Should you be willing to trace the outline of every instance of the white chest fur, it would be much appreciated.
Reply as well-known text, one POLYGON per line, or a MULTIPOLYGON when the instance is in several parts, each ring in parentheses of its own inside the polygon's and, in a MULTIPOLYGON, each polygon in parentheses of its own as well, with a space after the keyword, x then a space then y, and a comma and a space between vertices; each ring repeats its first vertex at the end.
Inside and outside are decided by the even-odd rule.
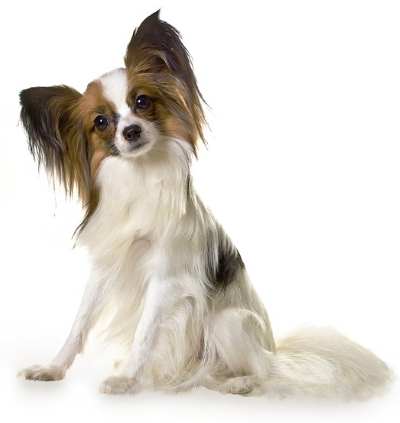
POLYGON ((179 144, 171 143, 168 149, 162 150, 163 154, 146 157, 146 161, 132 160, 112 156, 104 159, 99 169, 96 182, 99 190, 99 203, 94 213, 81 234, 80 242, 87 247, 93 260, 92 269, 95 279, 101 284, 104 298, 100 303, 99 309, 104 310, 106 315, 110 312, 115 315, 108 329, 111 334, 117 333, 129 338, 134 332, 140 312, 144 290, 150 278, 168 273, 172 263, 180 263, 169 259, 168 252, 176 252, 176 234, 179 223, 186 214, 187 194, 188 163, 182 153, 186 153, 179 144))
POLYGON ((181 145, 172 143, 170 147, 161 154, 151 156, 145 160, 128 160, 118 157, 107 157, 101 164, 96 181, 99 189, 100 198, 98 206, 83 232, 81 242, 88 247, 92 255, 103 257, 107 255, 115 256, 138 240, 156 241, 161 242, 169 228, 173 227, 185 213, 186 207, 186 180, 188 176, 188 163, 183 158, 181 145))

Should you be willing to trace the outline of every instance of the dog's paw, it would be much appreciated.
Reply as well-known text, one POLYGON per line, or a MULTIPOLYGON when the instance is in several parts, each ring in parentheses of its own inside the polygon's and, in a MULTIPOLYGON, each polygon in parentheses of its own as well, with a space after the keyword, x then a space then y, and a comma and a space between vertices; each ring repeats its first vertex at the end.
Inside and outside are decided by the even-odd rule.
POLYGON ((138 388, 137 379, 124 376, 112 376, 103 381, 100 387, 100 392, 107 394, 120 394, 131 393, 135 392, 138 388))
POLYGON ((55 381, 62 380, 65 375, 64 369, 53 365, 47 366, 43 366, 35 365, 20 371, 17 376, 24 378, 28 380, 49 381, 55 381))
POLYGON ((221 392, 239 395, 247 395, 251 393, 257 393, 260 387, 260 383, 258 379, 252 376, 243 376, 239 377, 234 377, 225 382, 220 388, 221 392))

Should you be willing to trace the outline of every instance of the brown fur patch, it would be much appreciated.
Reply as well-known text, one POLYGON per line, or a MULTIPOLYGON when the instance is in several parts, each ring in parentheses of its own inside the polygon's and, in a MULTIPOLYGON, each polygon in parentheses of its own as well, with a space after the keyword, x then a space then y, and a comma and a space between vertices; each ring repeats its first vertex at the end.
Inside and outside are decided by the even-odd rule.
POLYGON ((111 144, 114 138, 117 124, 114 104, 104 97, 102 84, 98 79, 89 84, 79 103, 79 111, 83 124, 83 130, 90 146, 91 155, 90 160, 90 169, 92 182, 88 201, 86 204, 86 212, 83 220, 76 231, 79 234, 84 228, 97 207, 99 200, 99 194, 98 189, 95 184, 95 179, 100 165, 103 159, 112 154, 111 144), (100 132, 94 125, 94 120, 99 115, 105 116, 109 122, 108 128, 100 132))
POLYGON ((144 20, 140 26, 135 30, 128 46, 125 58, 128 74, 129 98, 134 99, 139 91, 149 92, 157 105, 161 131, 167 135, 182 137, 191 144, 195 153, 198 137, 204 141, 203 128, 205 121, 202 105, 203 98, 197 85, 196 79, 193 71, 189 54, 182 42, 178 31, 167 23, 159 19, 159 11, 144 20))
POLYGON ((99 165, 104 158, 111 154, 111 148, 110 143, 114 137, 116 128, 115 109, 114 105, 104 97, 101 82, 97 80, 90 83, 80 101, 79 106, 79 112, 82 118, 84 130, 92 151, 90 165, 92 178, 95 178, 99 165), (103 131, 97 131, 93 123, 97 115, 102 115, 106 116, 109 122, 109 126, 103 131))

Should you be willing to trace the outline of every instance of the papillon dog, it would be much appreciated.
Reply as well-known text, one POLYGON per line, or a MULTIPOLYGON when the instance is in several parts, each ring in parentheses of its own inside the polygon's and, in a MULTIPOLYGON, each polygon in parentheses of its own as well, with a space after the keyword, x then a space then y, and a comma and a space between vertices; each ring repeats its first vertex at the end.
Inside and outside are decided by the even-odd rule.
POLYGON ((123 346, 124 355, 114 373, 101 384, 101 392, 113 394, 131 393, 145 388, 179 390, 200 386, 226 393, 239 394, 269 393, 278 395, 301 394, 326 397, 365 398, 384 387, 391 378, 391 372, 383 362, 369 351, 330 329, 303 329, 276 344, 266 310, 251 284, 241 256, 226 233, 197 195, 192 185, 191 166, 199 141, 204 140, 204 102, 193 71, 190 57, 176 28, 159 19, 159 10, 145 19, 133 33, 125 54, 125 68, 118 68, 90 82, 83 94, 65 85, 27 88, 20 93, 21 119, 29 140, 29 150, 55 181, 61 182, 67 194, 79 194, 85 213, 76 231, 77 242, 89 251, 91 262, 91 275, 71 331, 60 351, 48 365, 28 367, 19 374, 27 379, 47 381, 62 380, 77 354, 82 352, 89 333, 101 321, 106 323, 107 337, 123 346))

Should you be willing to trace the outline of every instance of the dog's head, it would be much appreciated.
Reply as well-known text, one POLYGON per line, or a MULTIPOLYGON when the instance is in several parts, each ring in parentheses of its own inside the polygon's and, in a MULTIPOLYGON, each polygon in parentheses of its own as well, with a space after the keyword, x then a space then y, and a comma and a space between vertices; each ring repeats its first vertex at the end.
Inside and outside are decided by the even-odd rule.
POLYGON ((126 68, 116 69, 89 83, 83 95, 68 86, 35 87, 24 90, 20 94, 22 122, 28 134, 30 149, 34 156, 55 178, 60 180, 68 193, 72 193, 76 187, 85 205, 93 200, 93 182, 99 165, 104 158, 110 155, 118 155, 124 160, 135 160, 177 138, 187 143, 195 154, 198 138, 203 139, 202 129, 204 122, 202 99, 192 68, 190 58, 177 30, 167 23, 159 20, 159 11, 146 18, 134 32, 127 48, 125 59, 126 68))

